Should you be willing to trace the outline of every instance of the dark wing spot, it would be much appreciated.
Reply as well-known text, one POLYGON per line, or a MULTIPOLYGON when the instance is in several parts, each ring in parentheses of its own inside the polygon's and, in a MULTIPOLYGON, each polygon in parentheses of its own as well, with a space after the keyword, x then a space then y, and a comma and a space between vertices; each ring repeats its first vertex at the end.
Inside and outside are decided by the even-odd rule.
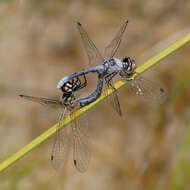
POLYGON ((76 23, 80 26, 81 26, 81 23, 79 22, 76 23))
POLYGON ((55 156, 51 155, 51 161, 55 158, 53 157, 55 156))
POLYGON ((161 87, 160 90, 163 94, 164 90, 163 87, 162 89, 161 87))
POLYGON ((75 159, 74 161, 74 165, 76 166, 77 165, 77 161, 75 159))

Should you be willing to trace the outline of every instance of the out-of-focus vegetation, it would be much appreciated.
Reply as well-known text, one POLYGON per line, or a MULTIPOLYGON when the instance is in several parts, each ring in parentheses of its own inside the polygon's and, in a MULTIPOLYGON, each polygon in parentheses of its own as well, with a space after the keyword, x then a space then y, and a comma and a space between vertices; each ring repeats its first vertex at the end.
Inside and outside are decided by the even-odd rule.
MULTIPOLYGON (((77 20, 83 24, 90 36, 101 51, 112 38, 125 19, 129 19, 129 24, 123 41, 117 55, 121 58, 131 56, 140 64, 175 40, 189 30, 190 5, 188 1, 111 1, 76 1, 46 0, 36 1, 18 0, 16 1, 0 1, 0 8, 0 60, 1 64, 0 75, 0 137, 1 151, 0 157, 1 161, 40 134, 55 122, 57 114, 38 105, 20 100, 17 95, 21 93, 49 97, 59 97, 60 93, 56 88, 57 81, 64 76, 87 67, 87 59, 75 24, 77 20)), ((161 64, 145 74, 147 78, 163 85, 168 91, 168 98, 165 104, 160 106, 147 105, 132 94, 128 93, 126 88, 120 90, 120 95, 123 111, 123 118, 119 118, 106 104, 99 105, 89 113, 90 132, 93 143, 92 147, 93 157, 88 171, 84 174, 79 174, 74 168, 70 159, 64 172, 57 174, 51 166, 49 158, 53 142, 49 141, 32 152, 1 174, 0 181, 0 189, 113 189, 140 189, 144 190, 153 189, 189 189, 190 172, 188 163, 190 154, 188 150, 189 142, 189 117, 190 111, 189 107, 190 101, 189 83, 190 79, 189 53, 190 49, 188 45, 165 60, 166 64, 161 64)), ((89 91, 93 90, 97 80, 91 78, 89 91)))

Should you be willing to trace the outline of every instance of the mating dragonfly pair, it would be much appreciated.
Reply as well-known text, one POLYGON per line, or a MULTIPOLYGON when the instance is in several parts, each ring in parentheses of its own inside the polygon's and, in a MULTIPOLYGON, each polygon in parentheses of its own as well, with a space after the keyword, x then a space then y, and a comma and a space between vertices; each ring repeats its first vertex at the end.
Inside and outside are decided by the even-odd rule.
POLYGON ((129 57, 126 57, 122 60, 118 59, 114 57, 120 45, 123 35, 129 21, 125 21, 125 22, 109 45, 105 49, 105 57, 102 56, 94 44, 81 24, 77 23, 78 28, 89 60, 89 68, 62 78, 57 84, 57 88, 61 90, 63 94, 60 100, 49 99, 47 98, 42 98, 24 95, 19 96, 31 101, 32 101, 55 108, 61 108, 61 113, 59 117, 59 125, 58 125, 55 139, 52 150, 51 159, 54 168, 58 170, 64 166, 71 148, 73 147, 73 162, 78 171, 83 172, 87 170, 91 158, 90 143, 88 133, 88 125, 87 118, 80 121, 80 118, 71 122, 71 127, 67 127, 63 129, 60 128, 62 118, 71 113, 77 108, 82 107, 96 100, 101 95, 104 83, 106 87, 113 88, 114 92, 109 98, 113 107, 121 117, 122 113, 117 92, 113 84, 113 80, 115 76, 120 76, 122 79, 129 80, 129 87, 135 94, 146 100, 157 103, 161 103, 166 99, 166 94, 163 88, 161 88, 152 82, 141 77, 133 78, 131 77, 134 73, 136 65, 134 60, 129 57), (87 86, 86 74, 96 73, 98 77, 98 81, 96 89, 89 96, 77 99, 74 93, 87 86))

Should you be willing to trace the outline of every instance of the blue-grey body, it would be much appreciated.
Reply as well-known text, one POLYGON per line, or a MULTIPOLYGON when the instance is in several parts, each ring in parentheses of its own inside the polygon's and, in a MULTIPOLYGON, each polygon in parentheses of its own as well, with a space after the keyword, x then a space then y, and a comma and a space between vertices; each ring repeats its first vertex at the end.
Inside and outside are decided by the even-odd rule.
MULTIPOLYGON (((128 23, 127 19, 118 31, 118 32, 111 42, 106 46, 105 51, 105 58, 103 58, 101 54, 93 42, 89 37, 87 33, 79 21, 77 24, 79 32, 81 36, 82 41, 88 57, 90 68, 70 75, 62 78, 58 83, 57 88, 61 89, 63 93, 62 99, 62 103, 67 105, 72 103, 73 101, 78 102, 79 106, 84 106, 97 99, 100 95, 102 91, 104 80, 107 87, 111 87, 114 89, 112 80, 114 76, 119 74, 123 78, 129 77, 133 73, 135 66, 135 61, 127 57, 122 60, 115 58, 114 57, 119 47, 124 33, 128 23), (85 75, 91 73, 97 73, 98 79, 97 87, 93 93, 86 97, 76 100, 75 97, 75 92, 80 89, 86 87, 87 83, 85 75), (83 75, 85 79, 85 83, 82 84, 78 77, 83 75), (75 83, 73 80, 79 81, 77 88, 75 83)), ((118 99, 116 92, 113 99, 118 99)), ((116 101, 119 107, 119 100, 116 101)), ((120 116, 121 114, 120 110, 119 112, 120 116)))
MULTIPOLYGON (((59 89, 60 89, 67 83, 74 78, 91 73, 97 73, 98 75, 98 81, 97 86, 94 92, 88 96, 83 98, 78 99, 76 100, 79 104, 81 107, 86 105, 92 102, 97 99, 100 95, 102 91, 103 87, 104 78, 110 74, 114 73, 115 75, 118 74, 122 77, 126 77, 132 75, 130 74, 134 71, 135 65, 135 61, 128 58, 126 62, 122 61, 119 59, 115 58, 111 58, 111 59, 105 61, 100 65, 75 73, 72 74, 64 77, 58 82, 57 87, 59 89)), ((64 99, 62 99, 63 103, 66 103, 64 99)))
POLYGON ((102 74, 99 74, 98 76, 98 80, 97 87, 89 96, 82 98, 78 99, 77 101, 81 107, 82 107, 96 100, 101 94, 103 87, 103 83, 104 79, 102 74))
POLYGON ((104 69, 103 65, 100 65, 98 66, 84 70, 83 70, 79 72, 74 73, 70 75, 64 77, 58 82, 57 87, 59 89, 61 89, 62 86, 71 80, 76 77, 78 77, 82 75, 85 75, 89 73, 102 73, 104 69))

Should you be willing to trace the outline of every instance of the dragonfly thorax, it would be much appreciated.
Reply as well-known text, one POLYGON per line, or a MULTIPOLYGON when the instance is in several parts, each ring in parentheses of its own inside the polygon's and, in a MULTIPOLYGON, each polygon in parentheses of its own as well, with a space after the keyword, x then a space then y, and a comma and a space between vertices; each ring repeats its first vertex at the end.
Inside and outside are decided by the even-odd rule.
POLYGON ((104 67, 104 70, 107 74, 115 72, 119 73, 122 69, 123 66, 121 65, 123 65, 121 60, 116 58, 112 58, 108 60, 107 60, 103 63, 104 67))
POLYGON ((73 108, 74 106, 75 99, 76 99, 73 92, 69 92, 71 93, 63 93, 61 100, 62 104, 64 104, 64 105, 68 107, 66 108, 73 108))

